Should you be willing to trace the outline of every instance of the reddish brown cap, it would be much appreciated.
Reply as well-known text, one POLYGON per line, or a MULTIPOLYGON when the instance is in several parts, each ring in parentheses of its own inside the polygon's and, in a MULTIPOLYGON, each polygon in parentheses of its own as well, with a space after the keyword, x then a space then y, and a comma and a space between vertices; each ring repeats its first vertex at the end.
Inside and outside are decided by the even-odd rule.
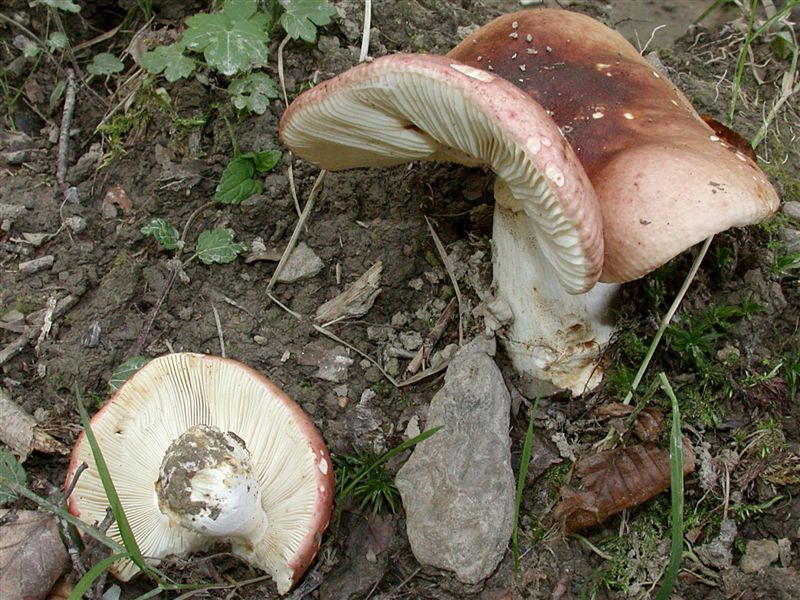
POLYGON ((568 142, 540 104, 500 77, 448 58, 426 55, 399 54, 380 58, 360 65, 303 93, 291 104, 280 121, 280 135, 285 145, 298 155, 323 168, 335 170, 357 167, 395 165, 414 160, 454 161, 466 165, 487 165, 498 175, 497 196, 503 208, 528 217, 531 231, 565 289, 572 293, 584 292, 595 284, 602 266, 602 239, 601 218, 593 188, 568 142))
POLYGON ((777 194, 753 159, 724 141, 700 118, 682 92, 645 60, 622 36, 588 16, 558 9, 531 9, 500 17, 468 37, 447 55, 455 60, 496 73, 528 93, 549 112, 571 144, 595 187, 603 215, 605 234, 605 258, 601 281, 620 282, 641 277, 692 245, 721 230, 758 221, 775 211, 780 203, 777 194))

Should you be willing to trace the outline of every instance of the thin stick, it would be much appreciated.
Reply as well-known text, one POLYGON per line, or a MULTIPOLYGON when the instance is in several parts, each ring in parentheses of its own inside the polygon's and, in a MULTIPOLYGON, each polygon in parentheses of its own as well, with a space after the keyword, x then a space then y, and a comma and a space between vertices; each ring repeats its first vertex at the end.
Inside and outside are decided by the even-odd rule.
POLYGON ((67 69, 67 79, 65 97, 61 124, 59 134, 57 161, 57 170, 56 179, 59 185, 63 185, 66 177, 69 145, 69 134, 76 101, 77 85, 75 73, 72 69, 67 69))
POLYGON ((323 169, 320 172, 312 188, 307 201, 285 250, 266 288, 266 292, 271 292, 276 282, 278 277, 289 257, 295 247, 300 234, 314 206, 316 198, 326 175, 327 171, 323 169))
POLYGON ((705 240, 670 308, 664 316, 662 320, 659 328, 654 337, 630 387, 623 401, 623 404, 629 404, 649 365, 662 337, 679 307, 700 266, 714 236, 712 235, 705 240))
POLYGON ((359 58, 359 62, 364 62, 368 57, 370 37, 371 21, 371 0, 365 0, 363 26, 362 39, 359 58))
MULTIPOLYGON (((44 321, 38 325, 30 327, 15 340, 0 351, 0 365, 4 364, 19 353, 38 336, 42 329, 44 321)), ((79 296, 69 295, 57 302, 57 303, 51 315, 53 319, 60 317, 79 300, 79 296)))
POLYGON ((443 263, 453 286, 455 295, 458 303, 458 309, 459 319, 458 324, 459 346, 463 346, 463 339, 462 298, 459 286, 446 251, 441 241, 435 231, 429 218, 426 215, 425 219, 443 263))
POLYGON ((220 346, 220 350, 222 358, 226 358, 225 344, 222 326, 219 314, 213 302, 211 302, 211 306, 215 321, 218 334, 218 337, 220 346))

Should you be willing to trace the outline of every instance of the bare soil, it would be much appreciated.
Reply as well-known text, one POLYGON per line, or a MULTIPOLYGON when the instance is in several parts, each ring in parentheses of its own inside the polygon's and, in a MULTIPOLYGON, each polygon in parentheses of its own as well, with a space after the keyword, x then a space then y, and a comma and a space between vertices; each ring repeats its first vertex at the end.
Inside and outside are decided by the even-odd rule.
MULTIPOLYGON (((463 283, 467 335, 483 328, 469 313, 490 283, 491 173, 446 164, 330 173, 302 239, 325 263, 316 277, 274 287, 274 298, 306 318, 298 320, 265 295, 275 262, 192 265, 164 299, 141 349, 136 343, 169 279, 168 257, 139 231, 153 217, 162 217, 181 229, 193 213, 212 199, 221 171, 233 155, 231 134, 242 151, 280 149, 276 126, 285 105, 277 100, 262 117, 232 114, 224 89, 194 80, 143 88, 131 102, 114 93, 119 80, 96 77, 88 84, 109 106, 80 87, 66 180, 78 189, 79 203, 68 202, 55 180, 60 105, 50 108, 47 99, 63 74, 48 61, 19 63, 20 52, 9 42, 21 32, 0 21, 0 60, 7 85, 24 92, 1 118, 4 145, 16 129, 33 140, 25 161, 0 168, 0 202, 26 207, 9 231, 0 231, 0 315, 18 311, 27 316, 72 293, 80 300, 53 324, 50 334, 2 365, 2 386, 56 438, 71 446, 80 429, 74 390, 80 389, 95 411, 109 395, 108 378, 132 352, 154 356, 175 350, 220 354, 218 311, 227 355, 254 367, 280 385, 312 416, 335 454, 370 446, 384 450, 401 442, 412 417, 424 428, 426 407, 442 380, 437 376, 398 390, 359 355, 341 383, 321 380, 308 356, 337 346, 312 328, 309 316, 377 261, 383 261, 382 293, 364 318, 333 324, 332 331, 400 376, 408 361, 389 350, 400 347, 399 334, 427 335, 453 293, 424 218, 431 218, 444 245, 469 266, 463 283), (132 117, 133 126, 121 137, 118 156, 99 170, 91 158, 113 149, 95 130, 112 106, 132 117), (19 262, 52 254, 53 266, 31 274, 18 271, 19 262), (104 208, 103 201, 112 186, 123 188, 132 207, 104 208), (171 96, 173 113, 162 109, 155 90, 160 86, 171 96), (86 229, 74 232, 62 224, 75 215, 86 221, 86 229), (53 233, 38 245, 24 241, 22 233, 53 233), (175 117, 200 120, 200 126, 178 126, 175 117), (359 401, 368 388, 376 394, 366 407, 359 401), (174 177, 173 165, 185 167, 183 179, 174 177)), ((695 447, 704 447, 722 479, 706 486, 695 473, 686 482, 686 512, 694 548, 717 536, 725 496, 723 458, 736 449, 742 458, 728 473, 733 505, 757 507, 741 517, 733 567, 719 570, 687 557, 674 598, 796 598, 800 569, 800 477, 764 478, 767 468, 791 467, 800 450, 800 399, 791 397, 791 357, 800 362, 797 333, 800 311, 797 273, 776 273, 780 224, 720 234, 685 302, 684 323, 710 306, 738 306, 750 298, 762 309, 732 323, 711 340, 711 360, 722 367, 722 380, 702 388, 697 367, 673 348, 659 351, 652 372, 666 370, 684 404, 685 430, 695 447), (787 539, 794 554, 752 578, 737 568, 746 539, 787 539), (750 436, 767 429, 775 436, 758 457, 742 451, 750 436)), ((493 576, 480 586, 463 586, 448 574, 418 565, 408 547, 402 513, 390 517, 381 553, 372 561, 360 550, 373 522, 368 511, 350 507, 338 531, 327 536, 315 569, 322 582, 312 598, 645 598, 662 573, 668 551, 668 498, 660 498, 586 533, 586 541, 551 530, 549 513, 570 465, 549 440, 562 438, 577 456, 586 452, 606 431, 591 415, 591 408, 620 396, 613 377, 588 397, 544 399, 535 418, 542 444, 534 457, 552 456, 554 464, 530 475, 522 506, 521 572, 515 575, 510 551, 493 576), (618 552, 622 538, 636 542, 618 552)), ((737 11, 719 12, 701 26, 685 29, 708 2, 561 2, 557 4, 592 14, 645 44, 654 25, 668 24, 649 45, 698 110, 725 121, 734 66, 744 35, 737 11)), ((472 29, 517 4, 507 1, 384 0, 374 3, 371 54, 447 51, 472 29)), ((206 208, 191 222, 189 240, 204 228, 231 227, 240 241, 284 245, 296 223, 285 154, 282 163, 266 177, 264 194, 236 207, 206 208)), ((648 342, 692 261, 691 251, 652 276, 626 286, 620 338, 607 355, 617 371, 635 368, 642 353, 629 345, 648 342)), ((358 62, 362 2, 340 0, 338 22, 323 29, 318 44, 289 43, 284 52, 290 98, 306 83, 329 78, 358 62)), ((744 76, 734 127, 748 139, 759 129, 789 63, 759 41, 744 76)), ((757 153, 786 202, 800 200, 797 102, 787 101, 757 153)), ((133 2, 87 4, 80 15, 64 18, 74 47, 120 24, 133 2)), ((241 580, 256 575, 225 553, 169 565, 170 573, 182 580, 241 580)), ((35 490, 62 485, 68 457, 33 453, 25 464, 35 490)), ((204 2, 154 2, 157 27, 179 28, 182 18, 209 7, 204 2)), ((83 64, 99 48, 119 54, 143 22, 137 11, 121 30, 77 58, 83 64)), ((517 394, 511 432, 516 469, 532 400, 517 394)), ((44 12, 17 0, 2 11, 45 37, 44 12)), ((310 165, 294 160, 294 178, 303 203, 318 173, 310 165)), ((274 586, 268 580, 235 591, 243 599, 277 597, 274 586)), ((123 584, 123 598, 133 598, 150 589, 147 581, 123 584)), ((451 323, 437 349, 458 340, 457 326, 451 323)), ((2 329, 0 348, 14 342, 19 332, 2 329)), ((497 358, 512 387, 516 378, 501 354, 497 358)), ((223 599, 230 590, 206 593, 223 599)))

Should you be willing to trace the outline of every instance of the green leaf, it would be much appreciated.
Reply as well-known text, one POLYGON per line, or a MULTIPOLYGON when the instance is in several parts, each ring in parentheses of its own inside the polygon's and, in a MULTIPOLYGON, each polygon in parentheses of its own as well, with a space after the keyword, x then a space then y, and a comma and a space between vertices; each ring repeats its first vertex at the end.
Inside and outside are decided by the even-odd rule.
POLYGON ((0 507, 5 506, 16 500, 18 494, 6 484, 13 483, 23 487, 27 487, 27 476, 24 469, 10 450, 4 448, 0 448, 0 507))
POLYGON ((148 363, 151 359, 146 356, 139 355, 128 359, 118 366, 110 378, 108 383, 112 390, 118 390, 131 376, 148 363))
POLYGON ((183 243, 179 238, 179 233, 175 227, 170 224, 163 218, 154 218, 140 230, 143 235, 148 236, 152 236, 164 250, 175 250, 183 247, 183 243))
POLYGON ((47 39, 47 44, 48 48, 52 51, 65 49, 68 44, 68 39, 66 35, 60 32, 56 31, 56 32, 51 33, 47 39))
POLYGON ((104 76, 119 72, 124 69, 124 64, 115 55, 108 53, 101 53, 94 56, 92 62, 86 68, 87 71, 93 75, 104 76))
POLYGON ((285 10, 280 19, 280 23, 288 35, 295 39, 299 38, 312 43, 316 40, 316 27, 330 23, 332 16, 336 14, 336 8, 327 0, 278 0, 285 10))
POLYGON ((226 264, 232 262, 242 252, 246 249, 246 244, 233 242, 234 232, 229 229, 216 229, 203 231, 198 237, 196 249, 196 254, 200 261, 208 265, 215 263, 222 264, 226 264))
POLYGON ((150 73, 155 74, 163 73, 168 82, 173 82, 188 77, 195 70, 196 62, 191 58, 182 54, 186 46, 182 43, 175 43, 170 45, 157 47, 151 51, 144 53, 140 58, 138 62, 141 67, 150 73))
POLYGON ((540 397, 538 394, 530 413, 530 419, 523 445, 515 497, 515 507, 514 522, 512 532, 512 551, 516 572, 520 573, 521 568, 520 564, 518 535, 521 504, 531 455, 534 429, 534 417, 539 405, 540 397))
POLYGON ((185 21, 188 27, 183 36, 183 41, 188 49, 203 53, 208 64, 227 76, 247 71, 252 68, 266 65, 268 52, 267 45, 268 37, 266 32, 270 19, 265 13, 257 12, 256 0, 227 0, 221 13, 200 13, 190 17, 185 21))
POLYGON ((266 112, 270 99, 279 97, 279 92, 275 80, 263 73, 256 72, 244 75, 234 80, 228 88, 228 93, 232 98, 232 102, 237 109, 246 110, 260 115, 266 112))
POLYGON ((250 152, 240 155, 240 158, 248 158, 253 160, 255 169, 260 173, 264 173, 272 170, 278 163, 283 155, 279 150, 266 150, 268 151, 250 152))
POLYGON ((239 156, 231 161, 224 170, 214 196, 215 200, 223 204, 238 204, 250 197, 259 193, 263 190, 263 183, 259 180, 254 179, 256 169, 253 159, 245 156, 239 156))
POLYGON ((70 0, 37 0, 36 4, 45 6, 67 12, 76 13, 80 12, 81 7, 70 0))

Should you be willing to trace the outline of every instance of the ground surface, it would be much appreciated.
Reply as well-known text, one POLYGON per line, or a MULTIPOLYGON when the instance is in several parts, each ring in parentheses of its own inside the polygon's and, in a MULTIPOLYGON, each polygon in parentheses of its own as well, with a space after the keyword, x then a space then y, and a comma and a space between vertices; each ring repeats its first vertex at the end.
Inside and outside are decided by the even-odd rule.
MULTIPOLYGON (((72 293, 78 301, 55 321, 49 335, 2 365, 3 387, 52 435, 70 445, 80 431, 73 389, 81 388, 94 410, 108 397, 108 377, 131 353, 155 356, 172 350, 220 353, 218 313, 227 354, 263 372, 295 398, 317 423, 333 452, 346 453, 371 445, 383 450, 401 442, 411 418, 424 425, 427 404, 442 382, 437 376, 398 390, 358 355, 341 382, 317 377, 317 358, 337 345, 269 300, 265 291, 276 263, 237 261, 227 265, 190 264, 164 300, 142 346, 137 341, 169 278, 168 256, 139 231, 152 217, 164 217, 179 228, 211 198, 222 170, 232 156, 231 133, 242 151, 280 149, 276 129, 284 104, 276 100, 262 117, 234 115, 221 89, 195 80, 159 84, 171 95, 174 113, 161 109, 151 90, 128 102, 114 92, 119 81, 94 77, 91 88, 134 122, 116 146, 93 131, 109 110, 81 88, 75 116, 67 182, 77 188, 79 202, 67 202, 55 179, 60 103, 51 110, 47 99, 61 76, 46 59, 33 71, 8 41, 21 32, 2 22, 0 56, 8 91, 23 88, 24 96, 1 116, 4 132, 16 127, 33 140, 24 161, 0 169, 0 202, 27 208, 1 236, 0 315, 29 315, 72 293), (33 273, 17 272, 20 261, 52 255, 53 265, 33 273), (131 206, 110 206, 103 200, 114 185, 123 188, 131 206), (85 230, 62 226, 70 216, 85 219, 85 230), (117 148, 115 158, 97 170, 97 158, 117 148), (22 234, 54 234, 33 245, 22 234), (376 393, 366 409, 359 401, 368 388, 376 393)), ((682 598, 796 598, 800 569, 800 474, 800 399, 792 397, 800 380, 798 269, 789 249, 798 224, 781 216, 769 225, 719 235, 651 372, 665 369, 679 393, 688 437, 699 453, 700 471, 686 480, 686 516, 690 549, 709 543, 718 535, 724 507, 732 507, 737 526, 731 567, 688 556, 676 592, 682 598), (787 540, 792 551, 753 579, 738 569, 739 560, 750 539, 787 540), (736 309, 709 317, 711 307, 736 309)), ((321 598, 432 598, 518 598, 643 597, 661 574, 668 549, 668 500, 665 496, 587 532, 587 542, 551 530, 550 511, 569 470, 569 452, 580 456, 606 432, 590 409, 618 397, 692 261, 685 255, 647 279, 628 285, 620 318, 622 332, 608 356, 612 366, 606 384, 585 398, 543 400, 536 421, 542 470, 532 469, 522 505, 521 573, 515 577, 510 553, 484 585, 464 587, 446 573, 420 567, 407 547, 402 513, 388 518, 377 559, 370 561, 357 550, 368 510, 347 512, 339 532, 327 539, 316 571, 322 575, 321 598), (550 439, 562 440, 561 456, 550 439)), ((416 164, 411 167, 329 174, 302 239, 325 264, 315 277, 274 287, 275 299, 306 316, 378 261, 383 261, 382 293, 366 316, 334 325, 335 333, 401 376, 416 333, 425 338, 453 293, 424 218, 431 217, 444 244, 470 265, 461 288, 471 309, 490 279, 491 174, 449 166, 416 164)), ((744 34, 737 10, 715 14, 700 27, 683 32, 708 2, 612 2, 608 4, 561 2, 615 25, 643 45, 656 25, 667 24, 650 43, 673 79, 701 111, 725 120, 735 62, 744 34)), ((474 27, 516 4, 508 1, 381 0, 374 7, 371 55, 402 51, 443 53, 474 27)), ((264 193, 238 207, 206 208, 190 223, 189 238, 210 227, 229 227, 247 244, 260 236, 268 247, 285 244, 296 222, 285 159, 266 179, 264 193)), ((317 46, 294 43, 285 48, 289 96, 311 81, 324 80, 356 63, 361 36, 361 2, 341 0, 338 23, 324 28, 317 46)), ((756 152, 786 201, 800 201, 797 97, 786 103, 756 152)), ((774 55, 768 43, 756 43, 752 58, 759 67, 746 69, 734 125, 748 140, 757 132, 790 63, 774 55)), ((122 2, 90 8, 64 21, 75 46, 119 25, 126 12, 122 2)), ((233 559, 224 557, 214 570, 205 560, 180 564, 173 571, 189 580, 253 576, 233 559)), ((60 486, 68 458, 35 453, 24 464, 39 490, 45 480, 60 486)), ((208 8, 204 2, 154 2, 158 27, 178 28, 183 17, 208 8)), ((530 404, 517 396, 511 430, 516 469, 530 404)), ((4 14, 21 14, 26 28, 44 37, 44 12, 13 1, 4 14)), ((143 22, 139 15, 97 47, 119 53, 143 22)), ((293 173, 301 203, 308 195, 317 171, 296 160, 293 173)), ((268 581, 238 589, 242 598, 273 597, 275 587, 268 581)), ((141 581, 124 585, 124 597, 133 597, 150 589, 141 581)), ((451 323, 436 348, 457 341, 457 328, 451 323)), ((5 318, 0 347, 19 336, 5 318)), ((476 318, 464 322, 468 335, 483 328, 476 318)), ((511 386, 515 376, 499 357, 511 386)))

